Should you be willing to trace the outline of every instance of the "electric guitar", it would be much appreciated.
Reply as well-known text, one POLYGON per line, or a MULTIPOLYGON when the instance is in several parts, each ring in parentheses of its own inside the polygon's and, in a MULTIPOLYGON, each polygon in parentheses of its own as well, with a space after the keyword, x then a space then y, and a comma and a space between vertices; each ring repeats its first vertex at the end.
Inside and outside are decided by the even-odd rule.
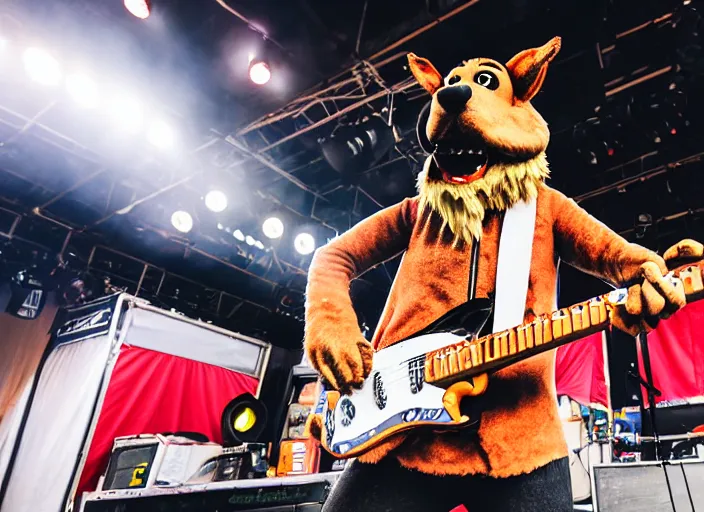
MULTIPOLYGON (((335 391, 323 391, 314 412, 322 416, 321 445, 336 458, 352 458, 363 454, 398 433, 420 427, 428 427, 435 431, 464 428, 477 422, 459 410, 462 399, 476 397, 484 393, 489 383, 489 374, 525 359, 603 330, 609 326, 613 309, 624 306, 628 290, 624 288, 542 316, 514 328, 481 337, 477 337, 491 314, 492 304, 489 299, 475 299, 452 310, 429 326, 410 337, 375 353, 371 372, 360 388, 345 396, 335 391)), ((703 271, 704 261, 678 268, 666 277, 672 282, 681 282, 688 303, 704 297, 703 271)))

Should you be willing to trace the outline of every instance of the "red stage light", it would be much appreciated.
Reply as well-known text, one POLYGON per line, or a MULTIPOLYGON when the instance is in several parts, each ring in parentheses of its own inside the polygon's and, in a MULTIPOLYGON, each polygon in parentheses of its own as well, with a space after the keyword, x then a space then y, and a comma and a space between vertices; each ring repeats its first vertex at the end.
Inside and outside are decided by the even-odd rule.
POLYGON ((677 133, 677 132, 676 128, 672 128, 670 131, 670 132, 672 135, 676 135, 677 133))
POLYGON ((613 148, 609 148, 607 151, 608 156, 613 156, 615 152, 613 148))
POLYGON ((140 19, 146 19, 150 14, 150 0, 124 0, 124 6, 131 14, 140 19))

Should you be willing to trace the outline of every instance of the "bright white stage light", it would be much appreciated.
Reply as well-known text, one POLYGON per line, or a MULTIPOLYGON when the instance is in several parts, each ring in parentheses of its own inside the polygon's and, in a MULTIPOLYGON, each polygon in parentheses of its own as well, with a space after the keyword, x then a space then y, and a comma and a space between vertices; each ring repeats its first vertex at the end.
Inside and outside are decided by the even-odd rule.
POLYGON ((142 106, 137 100, 127 96, 123 96, 115 99, 110 106, 111 113, 113 118, 120 128, 131 134, 135 134, 142 128, 144 117, 142 106))
POLYGON ((124 0, 124 6, 131 14, 140 19, 145 19, 149 17, 150 13, 150 0, 124 0))
POLYGON ((160 149, 167 149, 173 146, 175 139, 175 134, 172 128, 166 123, 157 119, 150 124, 147 134, 147 139, 151 144, 160 149))
POLYGON ((240 241, 245 241, 245 236, 242 232, 242 231, 238 229, 233 232, 233 237, 240 241))
POLYGON ((261 250, 264 250, 265 246, 264 245, 261 241, 257 240, 254 245, 256 247, 261 250))
POLYGON ((299 254, 306 255, 311 254, 315 249, 315 241, 314 237, 310 234, 305 232, 298 234, 295 238, 294 243, 294 247, 299 254))
POLYGON ((269 65, 265 61, 257 60, 252 60, 249 67, 249 75, 252 82, 258 85, 264 85, 270 80, 271 76, 271 71, 269 65))
POLYGON ((67 76, 66 79, 66 88, 68 93, 76 103, 85 108, 92 108, 98 105, 98 91, 97 86, 93 80, 88 76, 83 74, 75 73, 67 76))
POLYGON ((174 228, 183 233, 187 233, 192 230, 193 224, 193 219, 189 213, 185 211, 180 210, 173 213, 171 217, 171 222, 174 228))
POLYGON ((223 230, 224 228, 223 224, 219 223, 217 225, 217 229, 219 230, 223 230))
POLYGON ((53 86, 58 85, 61 79, 61 67, 58 61, 46 51, 41 49, 32 47, 24 51, 23 58, 23 63, 26 71, 29 77, 36 82, 48 86, 53 86))
POLYGON ((282 221, 277 217, 272 216, 265 219, 262 225, 262 230, 265 236, 271 239, 278 239, 283 235, 284 231, 284 225, 282 221))
POLYGON ((245 241, 247 244, 251 246, 255 244, 256 242, 256 241, 252 236, 248 235, 247 235, 245 239, 245 241))
POLYGON ((226 209, 228 204, 227 197, 222 191, 216 190, 210 190, 206 195, 204 199, 206 207, 210 210, 216 213, 220 213, 226 209))

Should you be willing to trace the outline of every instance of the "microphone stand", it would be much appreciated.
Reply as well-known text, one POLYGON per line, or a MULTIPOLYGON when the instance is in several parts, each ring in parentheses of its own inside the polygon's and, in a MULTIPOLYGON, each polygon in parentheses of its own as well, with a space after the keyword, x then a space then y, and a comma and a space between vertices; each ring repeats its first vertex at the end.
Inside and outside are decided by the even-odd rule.
POLYGON ((639 375, 632 371, 628 372, 632 377, 636 378, 647 391, 648 401, 648 413, 653 436, 655 440, 655 460, 662 460, 661 444, 656 425, 656 409, 655 400, 656 396, 661 396, 661 391, 655 387, 653 381, 652 370, 648 347, 647 333, 642 332, 637 336, 641 346, 641 351, 645 375, 645 380, 639 375))

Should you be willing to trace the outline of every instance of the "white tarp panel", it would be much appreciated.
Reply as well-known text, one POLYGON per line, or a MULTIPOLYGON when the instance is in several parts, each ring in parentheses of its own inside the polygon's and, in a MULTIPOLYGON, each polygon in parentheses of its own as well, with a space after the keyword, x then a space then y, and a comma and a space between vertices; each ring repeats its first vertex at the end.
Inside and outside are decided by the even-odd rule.
POLYGON ((8 410, 0 423, 0 482, 4 475, 10 459, 22 419, 34 380, 34 375, 27 382, 21 395, 12 409, 8 410))
POLYGON ((266 350, 263 345, 218 333, 180 319, 136 307, 131 310, 133 316, 124 343, 152 350, 230 369, 259 378, 258 371, 266 350))
POLYGON ((42 371, 0 512, 59 512, 72 475, 75 462, 79 456, 86 431, 92 419, 91 414, 100 389, 100 382, 109 357, 112 343, 109 336, 104 335, 95 338, 63 345, 54 350, 48 358, 42 371))

